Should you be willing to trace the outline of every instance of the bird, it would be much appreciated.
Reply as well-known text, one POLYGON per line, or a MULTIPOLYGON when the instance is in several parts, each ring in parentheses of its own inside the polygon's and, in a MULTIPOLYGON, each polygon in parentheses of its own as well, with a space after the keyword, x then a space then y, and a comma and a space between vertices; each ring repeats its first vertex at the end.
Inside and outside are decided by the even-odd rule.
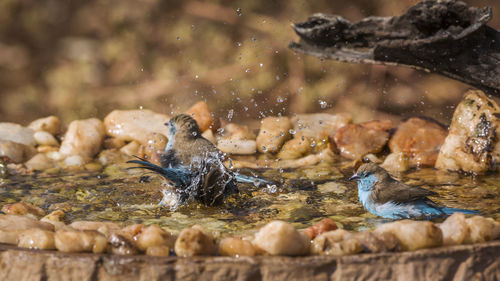
POLYGON ((374 163, 365 163, 359 167, 355 174, 349 180, 357 180, 358 196, 360 201, 366 210, 375 215, 381 217, 388 219, 421 219, 428 220, 446 216, 458 212, 466 214, 477 214, 478 211, 454 208, 444 207, 439 206, 427 197, 430 196, 438 196, 436 192, 419 187, 407 185, 391 177, 387 171, 374 163))
POLYGON ((189 115, 185 114, 180 114, 173 117, 165 124, 169 129, 169 135, 167 144, 164 151, 159 155, 160 165, 153 164, 145 159, 132 160, 127 162, 140 165, 132 168, 143 168, 154 172, 162 176, 174 185, 176 193, 179 195, 179 201, 183 203, 193 198, 208 206, 218 205, 222 203, 224 198, 238 191, 237 183, 251 183, 256 185, 265 184, 272 184, 272 182, 262 179, 241 174, 230 170, 223 165, 225 155, 213 144, 203 136, 195 119, 189 115))

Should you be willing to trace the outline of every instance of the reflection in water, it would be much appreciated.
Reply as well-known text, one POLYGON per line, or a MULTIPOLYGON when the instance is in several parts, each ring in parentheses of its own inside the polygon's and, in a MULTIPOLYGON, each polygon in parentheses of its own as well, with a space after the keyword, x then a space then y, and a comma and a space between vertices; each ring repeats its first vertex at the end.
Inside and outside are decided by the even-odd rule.
MULTIPOLYGON (((225 233, 242 233, 249 232, 271 220, 278 219, 290 222, 297 227, 304 228, 325 217, 330 217, 344 228, 352 230, 363 230, 372 228, 389 220, 378 218, 366 212, 358 201, 355 184, 346 180, 335 166, 325 170, 325 165, 320 165, 292 170, 245 170, 240 172, 247 174, 258 174, 281 183, 277 188, 257 187, 251 184, 239 184, 240 193, 227 197, 225 205, 217 207, 207 207, 197 203, 181 206, 174 212, 158 204, 162 198, 162 179, 152 174, 133 174, 125 169, 108 167, 103 173, 79 173, 75 175, 39 176, 13 176, 0 183, 0 205, 22 201, 29 202, 49 211, 52 204, 66 202, 71 208, 66 217, 68 221, 80 220, 117 221, 126 224, 143 223, 147 224, 156 223, 175 231, 194 224, 199 224, 210 230, 225 233)), ((500 178, 493 176, 475 177, 438 171, 431 169, 423 169, 395 176, 407 184, 421 186, 439 193, 439 198, 433 198, 437 203, 451 207, 475 209, 480 211, 482 215, 500 220, 500 178)))

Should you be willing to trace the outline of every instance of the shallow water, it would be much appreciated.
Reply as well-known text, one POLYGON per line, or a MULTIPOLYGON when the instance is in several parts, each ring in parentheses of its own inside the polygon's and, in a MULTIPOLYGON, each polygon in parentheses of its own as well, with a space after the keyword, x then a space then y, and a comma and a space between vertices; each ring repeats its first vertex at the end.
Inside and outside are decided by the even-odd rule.
MULTIPOLYGON (((330 217, 345 229, 358 230, 370 229, 388 220, 378 218, 366 212, 358 201, 355 184, 346 180, 338 166, 320 164, 316 166, 291 170, 240 170, 244 173, 257 175, 280 182, 277 188, 257 187, 250 185, 239 185, 239 194, 230 196, 223 207, 207 207, 194 203, 182 206, 175 211, 160 206, 162 181, 160 177, 147 172, 126 170, 124 165, 111 165, 101 172, 51 175, 43 174, 28 176, 14 175, 0 182, 0 205, 22 201, 28 202, 48 210, 52 204, 66 202, 70 204, 72 210, 68 212, 66 218, 68 222, 78 220, 117 221, 125 225, 137 223, 156 223, 176 232, 187 226, 199 224, 214 232, 229 234, 238 234, 251 233, 258 227, 273 219, 285 220, 300 228, 306 227, 326 217, 330 217)), ((431 169, 423 169, 397 175, 400 180, 412 185, 418 185, 435 191, 440 194, 440 198, 432 197, 437 203, 451 207, 479 210, 482 215, 500 220, 500 177, 496 175, 475 177, 454 173, 442 172, 431 169)), ((350 176, 351 171, 347 171, 345 176, 350 176)))

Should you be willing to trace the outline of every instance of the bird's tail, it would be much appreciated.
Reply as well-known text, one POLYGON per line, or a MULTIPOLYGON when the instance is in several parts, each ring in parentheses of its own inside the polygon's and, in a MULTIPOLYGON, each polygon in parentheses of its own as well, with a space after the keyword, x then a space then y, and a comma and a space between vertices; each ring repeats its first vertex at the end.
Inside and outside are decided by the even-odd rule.
POLYGON ((258 186, 261 184, 275 184, 274 182, 259 178, 245 175, 237 172, 233 172, 234 175, 236 180, 240 183, 250 183, 255 185, 258 186))
POLYGON ((445 213, 445 214, 450 215, 454 213, 472 214, 479 214, 479 211, 456 208, 455 208, 444 207, 440 209, 445 213))
POLYGON ((188 179, 189 181, 190 176, 188 172, 182 169, 178 168, 165 168, 154 164, 144 159, 137 157, 140 160, 136 160, 126 161, 129 163, 139 164, 141 166, 133 167, 128 168, 131 169, 137 169, 135 168, 146 169, 152 171, 159 174, 167 179, 172 181, 177 185, 183 185, 188 184, 188 179))

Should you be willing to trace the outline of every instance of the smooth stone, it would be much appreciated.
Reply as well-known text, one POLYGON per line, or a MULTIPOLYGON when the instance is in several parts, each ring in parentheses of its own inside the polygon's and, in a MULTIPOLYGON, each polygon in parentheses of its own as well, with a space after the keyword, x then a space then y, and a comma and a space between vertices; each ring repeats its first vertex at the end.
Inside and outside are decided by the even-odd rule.
POLYGON ((58 142, 53 135, 47 132, 43 131, 36 131, 33 136, 38 145, 54 146, 58 146, 59 144, 58 142))
POLYGON ((441 229, 433 223, 428 221, 399 220, 401 221, 392 222, 383 224, 376 229, 374 233, 385 233, 387 232, 393 234, 397 239, 403 250, 407 250, 411 251, 419 249, 430 248, 441 246, 443 243, 443 235, 441 229))
POLYGON ((25 248, 34 249, 47 250, 51 250, 55 249, 55 242, 54 238, 55 234, 53 231, 49 231, 36 228, 25 230, 20 233, 19 238, 18 247, 25 248))
POLYGON ((44 131, 49 133, 52 135, 56 135, 60 133, 61 127, 61 122, 59 118, 55 116, 47 116, 49 117, 42 118, 35 120, 28 125, 28 128, 30 128, 35 131, 44 131))
POLYGON ((264 153, 268 152, 270 153, 274 153, 278 152, 285 141, 290 138, 290 130, 292 127, 292 123, 288 117, 267 117, 261 120, 261 126, 256 141, 259 152, 264 153))
POLYGON ((348 115, 340 114, 316 113, 314 114, 299 114, 291 118, 291 121, 293 125, 293 129, 295 133, 295 138, 302 136, 319 140, 324 139, 328 139, 329 136, 334 135, 337 130, 351 122, 351 118, 348 115))
POLYGON ((253 241, 252 240, 253 245, 271 255, 280 255, 295 256, 306 255, 309 251, 309 247, 310 241, 308 237, 297 230, 290 224, 283 221, 272 221, 264 226, 257 232, 253 241))
POLYGON ((207 130, 202 133, 202 137, 203 137, 208 140, 213 144, 216 145, 217 143, 217 141, 214 134, 213 134, 212 130, 207 130))
POLYGON ((39 218, 45 216, 45 211, 39 207, 36 206, 28 203, 22 202, 16 202, 18 203, 7 204, 3 206, 1 210, 6 214, 15 215, 27 215, 31 216, 35 218, 39 218))
POLYGON ((199 127, 201 132, 204 132, 209 129, 213 130, 217 129, 215 127, 215 120, 212 113, 209 108, 205 101, 199 101, 186 111, 186 115, 187 114, 193 117, 196 121, 199 127))
POLYGON ((16 163, 21 163, 28 159, 32 158, 36 153, 36 149, 33 147, 7 140, 0 140, 0 156, 3 156, 7 157, 16 163))
POLYGON ((169 135, 169 131, 165 123, 169 121, 169 116, 164 114, 156 113, 150 110, 144 109, 142 110, 115 110, 106 116, 104 120, 105 129, 107 134, 113 137, 127 141, 136 141, 142 144, 147 142, 147 136, 151 133, 157 132, 167 136, 169 135))
POLYGON ((404 172, 408 170, 409 169, 409 165, 408 156, 402 152, 398 152, 400 153, 392 153, 387 156, 381 165, 383 168, 391 172, 404 172))
POLYGON ((77 230, 69 228, 65 228, 58 230, 55 234, 55 245, 57 249, 62 252, 85 252, 102 253, 106 251, 107 245, 107 240, 103 235, 96 231, 89 230, 85 231, 77 230))
POLYGON ((177 256, 182 257, 200 256, 207 255, 215 255, 216 251, 216 245, 213 236, 205 231, 202 227, 198 225, 193 226, 182 230, 179 235, 175 243, 175 252, 177 256))
POLYGON ((250 130, 248 126, 244 125, 241 125, 233 123, 229 123, 225 125, 221 131, 222 135, 217 137, 219 138, 217 139, 234 140, 255 140, 256 137, 254 133, 250 130))
POLYGON ((257 149, 255 140, 234 140, 222 139, 218 141, 217 146, 218 149, 225 153, 231 154, 248 155, 255 154, 257 149))
POLYGON ((31 146, 35 146, 36 142, 33 136, 34 134, 34 130, 14 123, 2 122, 0 125, 0 140, 6 140, 26 145, 31 146))
POLYGON ((472 90, 467 92, 463 100, 457 107, 453 116, 448 135, 444 141, 435 164, 435 168, 446 170, 460 170, 471 173, 482 174, 488 171, 492 171, 496 169, 500 160, 500 145, 498 132, 500 132, 500 108, 495 101, 487 97, 482 91, 476 90, 472 90))
POLYGON ((65 135, 62 143, 59 152, 65 155, 80 155, 86 160, 95 156, 100 151, 104 139, 105 131, 103 123, 99 119, 91 118, 90 119, 78 120, 71 122, 65 135))
POLYGON ((448 133, 447 129, 436 121, 426 118, 420 118, 414 117, 405 121, 398 126, 396 131, 391 138, 388 144, 392 154, 401 152, 407 155, 410 167, 429 166, 434 166, 441 147, 448 133))
POLYGON ((219 255, 224 256, 255 256, 257 253, 257 251, 251 242, 251 241, 240 239, 242 238, 230 237, 226 237, 220 241, 219 246, 219 255))
POLYGON ((278 158, 287 160, 300 158, 311 152, 312 149, 310 139, 303 136, 301 137, 296 137, 286 142, 285 142, 277 156, 278 158))
POLYGON ((78 155, 73 155, 66 157, 64 160, 64 164, 68 166, 79 167, 83 166, 86 162, 84 158, 82 156, 78 155))
POLYGON ((141 146, 138 142, 134 141, 133 141, 131 142, 130 142, 121 148, 120 147, 120 152, 121 152, 129 156, 138 155, 141 146))
POLYGON ((45 154, 43 153, 38 153, 33 157, 25 163, 25 165, 28 169, 33 170, 45 170, 53 167, 54 165, 53 161, 45 154))

